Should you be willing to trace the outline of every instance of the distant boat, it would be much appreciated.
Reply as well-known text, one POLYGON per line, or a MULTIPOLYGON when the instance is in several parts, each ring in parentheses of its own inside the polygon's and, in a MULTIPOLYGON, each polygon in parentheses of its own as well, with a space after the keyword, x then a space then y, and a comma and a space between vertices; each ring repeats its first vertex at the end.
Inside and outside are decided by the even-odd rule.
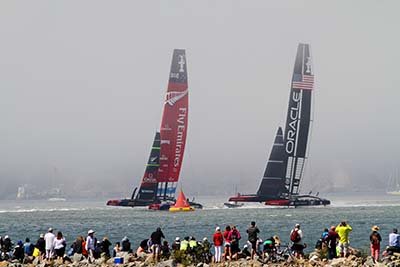
POLYGON ((387 194, 394 195, 399 195, 400 197, 400 178, 398 170, 397 169, 393 172, 392 172, 390 176, 389 176, 387 188, 387 194))
POLYGON ((175 49, 173 53, 168 86, 164 104, 160 131, 156 133, 151 150, 150 156, 139 189, 135 188, 130 199, 112 200, 107 201, 107 205, 114 206, 127 206, 131 207, 140 206, 149 206, 150 209, 168 210, 171 205, 175 203, 175 194, 183 159, 185 147, 188 122, 188 86, 186 60, 185 50, 179 49, 175 49))
POLYGON ((256 194, 238 195, 230 198, 229 201, 240 202, 263 202, 267 205, 280 206, 302 206, 329 205, 331 201, 319 197, 308 194, 304 195, 299 194, 300 184, 302 177, 307 156, 306 155, 311 117, 311 102, 312 92, 314 88, 314 76, 311 59, 310 46, 307 44, 299 44, 293 74, 285 129, 284 134, 281 127, 278 128, 275 139, 262 181, 256 194))
POLYGON ((54 198, 49 198, 46 200, 53 202, 64 202, 67 200, 65 198, 61 198, 53 197, 54 198))
MULTIPOLYGON (((230 202, 225 202, 224 205, 225 207, 230 208, 236 208, 241 207, 245 204, 244 203, 240 203, 236 201, 228 201, 230 202)), ((238 194, 237 190, 237 186, 235 184, 234 189, 235 196, 236 195, 241 195, 239 194, 238 194)))

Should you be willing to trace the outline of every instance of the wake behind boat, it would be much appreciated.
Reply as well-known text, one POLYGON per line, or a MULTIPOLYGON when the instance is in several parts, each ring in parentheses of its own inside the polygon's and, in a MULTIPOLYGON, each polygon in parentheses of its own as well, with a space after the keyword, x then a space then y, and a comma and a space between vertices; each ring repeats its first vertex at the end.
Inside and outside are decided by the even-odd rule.
POLYGON ((266 205, 281 206, 304 206, 329 205, 331 201, 310 194, 304 195, 299 194, 300 184, 304 170, 307 154, 306 155, 311 117, 311 104, 312 92, 314 88, 314 76, 310 48, 309 44, 299 44, 293 73, 285 130, 283 135, 282 127, 278 127, 275 139, 262 181, 256 194, 239 195, 229 198, 229 201, 240 202, 265 202, 266 205))
POLYGON ((230 202, 225 202, 224 205, 225 207, 230 208, 238 208, 243 206, 245 204, 232 201, 228 201, 230 202))
MULTIPOLYGON (((185 147, 188 121, 188 89, 186 59, 185 50, 179 49, 175 49, 173 54, 169 78, 168 87, 164 103, 162 119, 160 129, 156 134, 153 143, 150 155, 142 181, 137 193, 137 188, 135 188, 130 199, 112 200, 107 201, 107 205, 114 206, 127 206, 131 207, 140 206, 150 206, 149 209, 168 210, 175 202, 175 194, 183 159, 185 147)), ((199 203, 197 207, 202 207, 199 203)))

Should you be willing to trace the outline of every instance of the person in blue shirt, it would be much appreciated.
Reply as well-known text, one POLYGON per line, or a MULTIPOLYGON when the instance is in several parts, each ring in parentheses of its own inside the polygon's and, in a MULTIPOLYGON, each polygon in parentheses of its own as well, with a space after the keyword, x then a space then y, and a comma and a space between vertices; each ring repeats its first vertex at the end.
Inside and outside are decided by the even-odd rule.
POLYGON ((385 250, 387 250, 387 252, 391 253, 395 252, 400 253, 400 234, 399 236, 398 231, 395 227, 392 232, 392 233, 389 234, 389 247, 385 250))

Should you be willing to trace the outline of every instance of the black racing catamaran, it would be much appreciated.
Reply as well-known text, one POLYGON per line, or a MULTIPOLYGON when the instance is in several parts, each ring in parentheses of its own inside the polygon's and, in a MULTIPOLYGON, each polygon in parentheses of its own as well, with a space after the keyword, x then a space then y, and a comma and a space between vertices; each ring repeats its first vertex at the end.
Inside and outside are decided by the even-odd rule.
POLYGON ((134 190, 130 199, 110 200, 107 203, 107 205, 114 206, 128 206, 132 207, 137 206, 148 206, 154 203, 161 202, 157 199, 161 197, 157 195, 158 182, 157 177, 158 173, 160 156, 160 133, 156 132, 150 154, 141 183, 138 193, 136 195, 137 187, 134 190))
POLYGON ((300 206, 329 205, 331 201, 310 194, 300 195, 300 184, 304 170, 307 154, 306 155, 311 117, 312 92, 314 88, 314 77, 309 44, 299 44, 292 79, 287 116, 284 134, 279 126, 276 136, 261 184, 256 194, 246 195, 238 195, 230 198, 229 201, 240 202, 265 202, 266 205, 287 206, 300 206))

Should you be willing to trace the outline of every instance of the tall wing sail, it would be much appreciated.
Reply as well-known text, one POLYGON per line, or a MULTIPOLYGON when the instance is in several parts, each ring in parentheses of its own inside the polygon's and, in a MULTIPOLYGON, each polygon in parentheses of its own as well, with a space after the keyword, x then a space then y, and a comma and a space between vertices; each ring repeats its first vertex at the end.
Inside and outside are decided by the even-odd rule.
POLYGON ((153 143, 151 151, 141 183, 138 193, 136 196, 135 201, 138 205, 140 202, 145 203, 154 202, 156 199, 157 189, 158 183, 157 178, 159 165, 160 153, 160 133, 156 132, 153 143))
POLYGON ((171 68, 169 78, 168 88, 165 99, 161 125, 160 129, 161 145, 160 165, 159 169, 158 178, 159 185, 158 190, 158 196, 165 199, 174 197, 183 159, 187 132, 188 112, 188 92, 187 71, 185 50, 179 49, 175 49, 173 54, 171 68))
POLYGON ((285 150, 288 156, 287 161, 286 176, 286 180, 285 184, 289 194, 298 194, 300 182, 305 164, 307 144, 310 124, 311 108, 311 99, 314 86, 314 76, 310 48, 309 44, 299 44, 298 46, 297 53, 292 80, 285 131, 285 150))
POLYGON ((286 160, 287 157, 285 152, 284 143, 283 132, 280 126, 277 131, 275 139, 266 168, 264 175, 259 188, 257 192, 257 195, 265 197, 268 199, 278 198, 283 194, 288 192, 285 186, 286 160))

